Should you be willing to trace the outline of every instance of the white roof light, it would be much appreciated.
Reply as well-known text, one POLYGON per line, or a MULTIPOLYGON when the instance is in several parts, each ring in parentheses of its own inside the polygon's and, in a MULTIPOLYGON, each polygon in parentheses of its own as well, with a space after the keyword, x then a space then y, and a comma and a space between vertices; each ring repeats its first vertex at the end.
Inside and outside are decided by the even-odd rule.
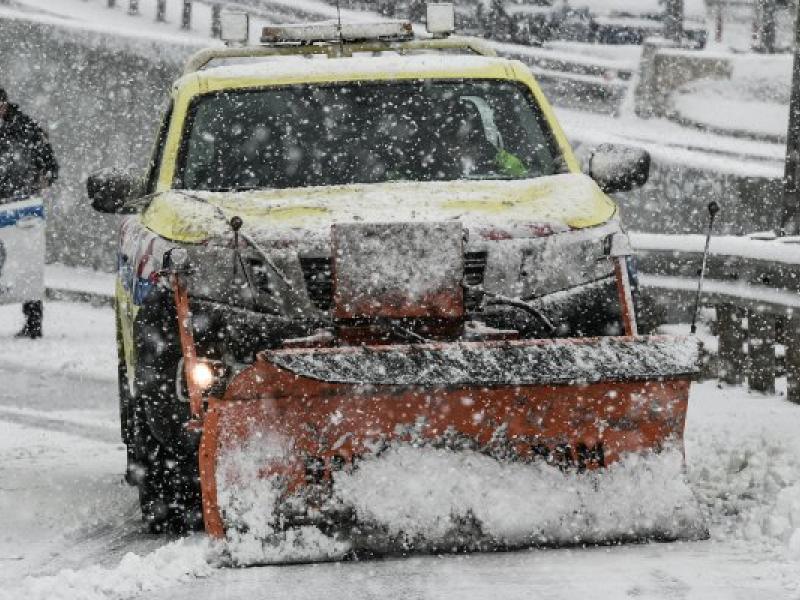
POLYGON ((249 15, 241 12, 223 11, 220 16, 221 32, 221 37, 224 42, 229 43, 237 43, 246 44, 249 39, 249 15))
POLYGON ((311 43, 315 42, 358 41, 383 40, 392 41, 407 40, 413 38, 413 29, 410 21, 381 21, 372 23, 342 23, 340 34, 338 22, 323 22, 312 24, 296 24, 267 26, 263 28, 261 42, 266 43, 311 43))
POLYGON ((438 36, 447 36, 455 31, 455 11, 453 3, 427 3, 427 31, 432 34, 438 36))

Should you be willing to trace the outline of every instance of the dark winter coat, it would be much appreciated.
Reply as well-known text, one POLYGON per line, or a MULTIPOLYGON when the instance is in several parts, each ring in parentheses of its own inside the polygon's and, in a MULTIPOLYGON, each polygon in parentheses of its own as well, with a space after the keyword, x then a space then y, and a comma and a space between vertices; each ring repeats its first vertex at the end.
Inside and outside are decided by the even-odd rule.
POLYGON ((28 195, 40 188, 42 183, 50 185, 58 178, 58 165, 46 134, 36 122, 22 112, 14 105, 9 105, 6 115, 0 119, 0 201, 13 197, 28 195))

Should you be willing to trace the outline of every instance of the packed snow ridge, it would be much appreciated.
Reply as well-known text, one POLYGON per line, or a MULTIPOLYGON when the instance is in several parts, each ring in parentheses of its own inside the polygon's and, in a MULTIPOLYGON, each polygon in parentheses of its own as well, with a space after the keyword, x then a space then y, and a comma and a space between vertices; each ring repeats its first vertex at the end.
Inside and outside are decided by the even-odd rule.
POLYGON ((562 471, 543 462, 531 464, 501 461, 477 452, 400 445, 360 462, 357 469, 335 473, 331 504, 338 514, 354 513, 358 535, 344 543, 309 527, 285 535, 274 512, 280 496, 276 478, 265 477, 261 471, 270 460, 280 460, 287 451, 286 443, 257 437, 222 456, 217 476, 220 507, 229 528, 226 555, 234 565, 339 558, 351 550, 435 550, 482 549, 603 542, 616 540, 698 538, 706 536, 705 517, 685 478, 681 451, 673 450, 646 456, 633 456, 604 470, 584 473, 562 471))

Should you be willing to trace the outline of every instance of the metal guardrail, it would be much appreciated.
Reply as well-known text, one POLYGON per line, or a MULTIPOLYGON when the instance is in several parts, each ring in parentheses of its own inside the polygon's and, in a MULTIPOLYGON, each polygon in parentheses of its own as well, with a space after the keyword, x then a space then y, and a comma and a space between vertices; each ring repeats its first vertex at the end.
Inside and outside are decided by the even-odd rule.
MULTIPOLYGON (((498 55, 520 60, 528 65, 552 95, 566 98, 583 97, 606 101, 614 106, 621 102, 633 77, 633 68, 618 61, 596 59, 560 52, 552 52, 539 48, 496 43, 498 55)), ((183 30, 192 30, 193 6, 199 4, 211 7, 210 36, 217 39, 221 37, 221 17, 223 9, 242 11, 255 18, 271 22, 287 21, 301 19, 319 19, 325 16, 306 9, 274 4, 265 9, 265 3, 260 7, 241 2, 226 0, 156 0, 154 17, 157 22, 166 22, 168 4, 180 3, 182 7, 179 27, 183 30)), ((106 0, 108 9, 127 3, 127 13, 133 17, 141 14, 140 0, 106 0)))
MULTIPOLYGON (((719 339, 719 349, 715 367, 716 373, 723 382, 737 385, 746 382, 754 391, 775 392, 775 378, 783 371, 787 378, 789 400, 800 404, 800 238, 791 237, 779 238, 755 235, 742 237, 716 237, 712 241, 701 304, 716 311, 715 331, 719 339), (779 350, 785 350, 780 361, 779 350)), ((632 234, 632 241, 637 253, 641 285, 658 306, 668 313, 666 321, 683 321, 686 313, 692 306, 703 255, 703 236, 632 234)))
MULTIPOLYGON (((192 26, 193 6, 199 4, 211 6, 211 18, 210 33, 212 38, 221 38, 221 16, 223 8, 238 10, 245 12, 253 17, 268 19, 275 16, 275 12, 268 12, 248 5, 244 5, 236 2, 230 2, 207 0, 171 0, 171 2, 178 2, 182 4, 180 28, 184 30, 190 30, 192 26)), ((168 0, 156 0, 154 19, 158 22, 166 22, 168 0)), ((141 14, 140 4, 139 0, 120 0, 120 2, 127 2, 129 16, 135 16, 141 14)), ((107 8, 116 8, 118 0, 107 0, 107 8)))

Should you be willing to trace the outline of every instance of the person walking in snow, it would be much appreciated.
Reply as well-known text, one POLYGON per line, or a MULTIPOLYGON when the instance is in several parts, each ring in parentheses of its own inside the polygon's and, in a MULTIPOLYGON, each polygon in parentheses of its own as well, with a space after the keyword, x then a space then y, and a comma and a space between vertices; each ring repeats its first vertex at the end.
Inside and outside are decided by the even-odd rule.
MULTIPOLYGON (((0 87, 0 204, 32 195, 53 183, 58 178, 58 165, 51 146, 43 129, 15 105, 9 102, 6 91, 0 87)), ((23 313, 25 317, 25 324, 19 333, 19 337, 39 338, 42 334, 43 307, 41 300, 23 302, 23 313)))

